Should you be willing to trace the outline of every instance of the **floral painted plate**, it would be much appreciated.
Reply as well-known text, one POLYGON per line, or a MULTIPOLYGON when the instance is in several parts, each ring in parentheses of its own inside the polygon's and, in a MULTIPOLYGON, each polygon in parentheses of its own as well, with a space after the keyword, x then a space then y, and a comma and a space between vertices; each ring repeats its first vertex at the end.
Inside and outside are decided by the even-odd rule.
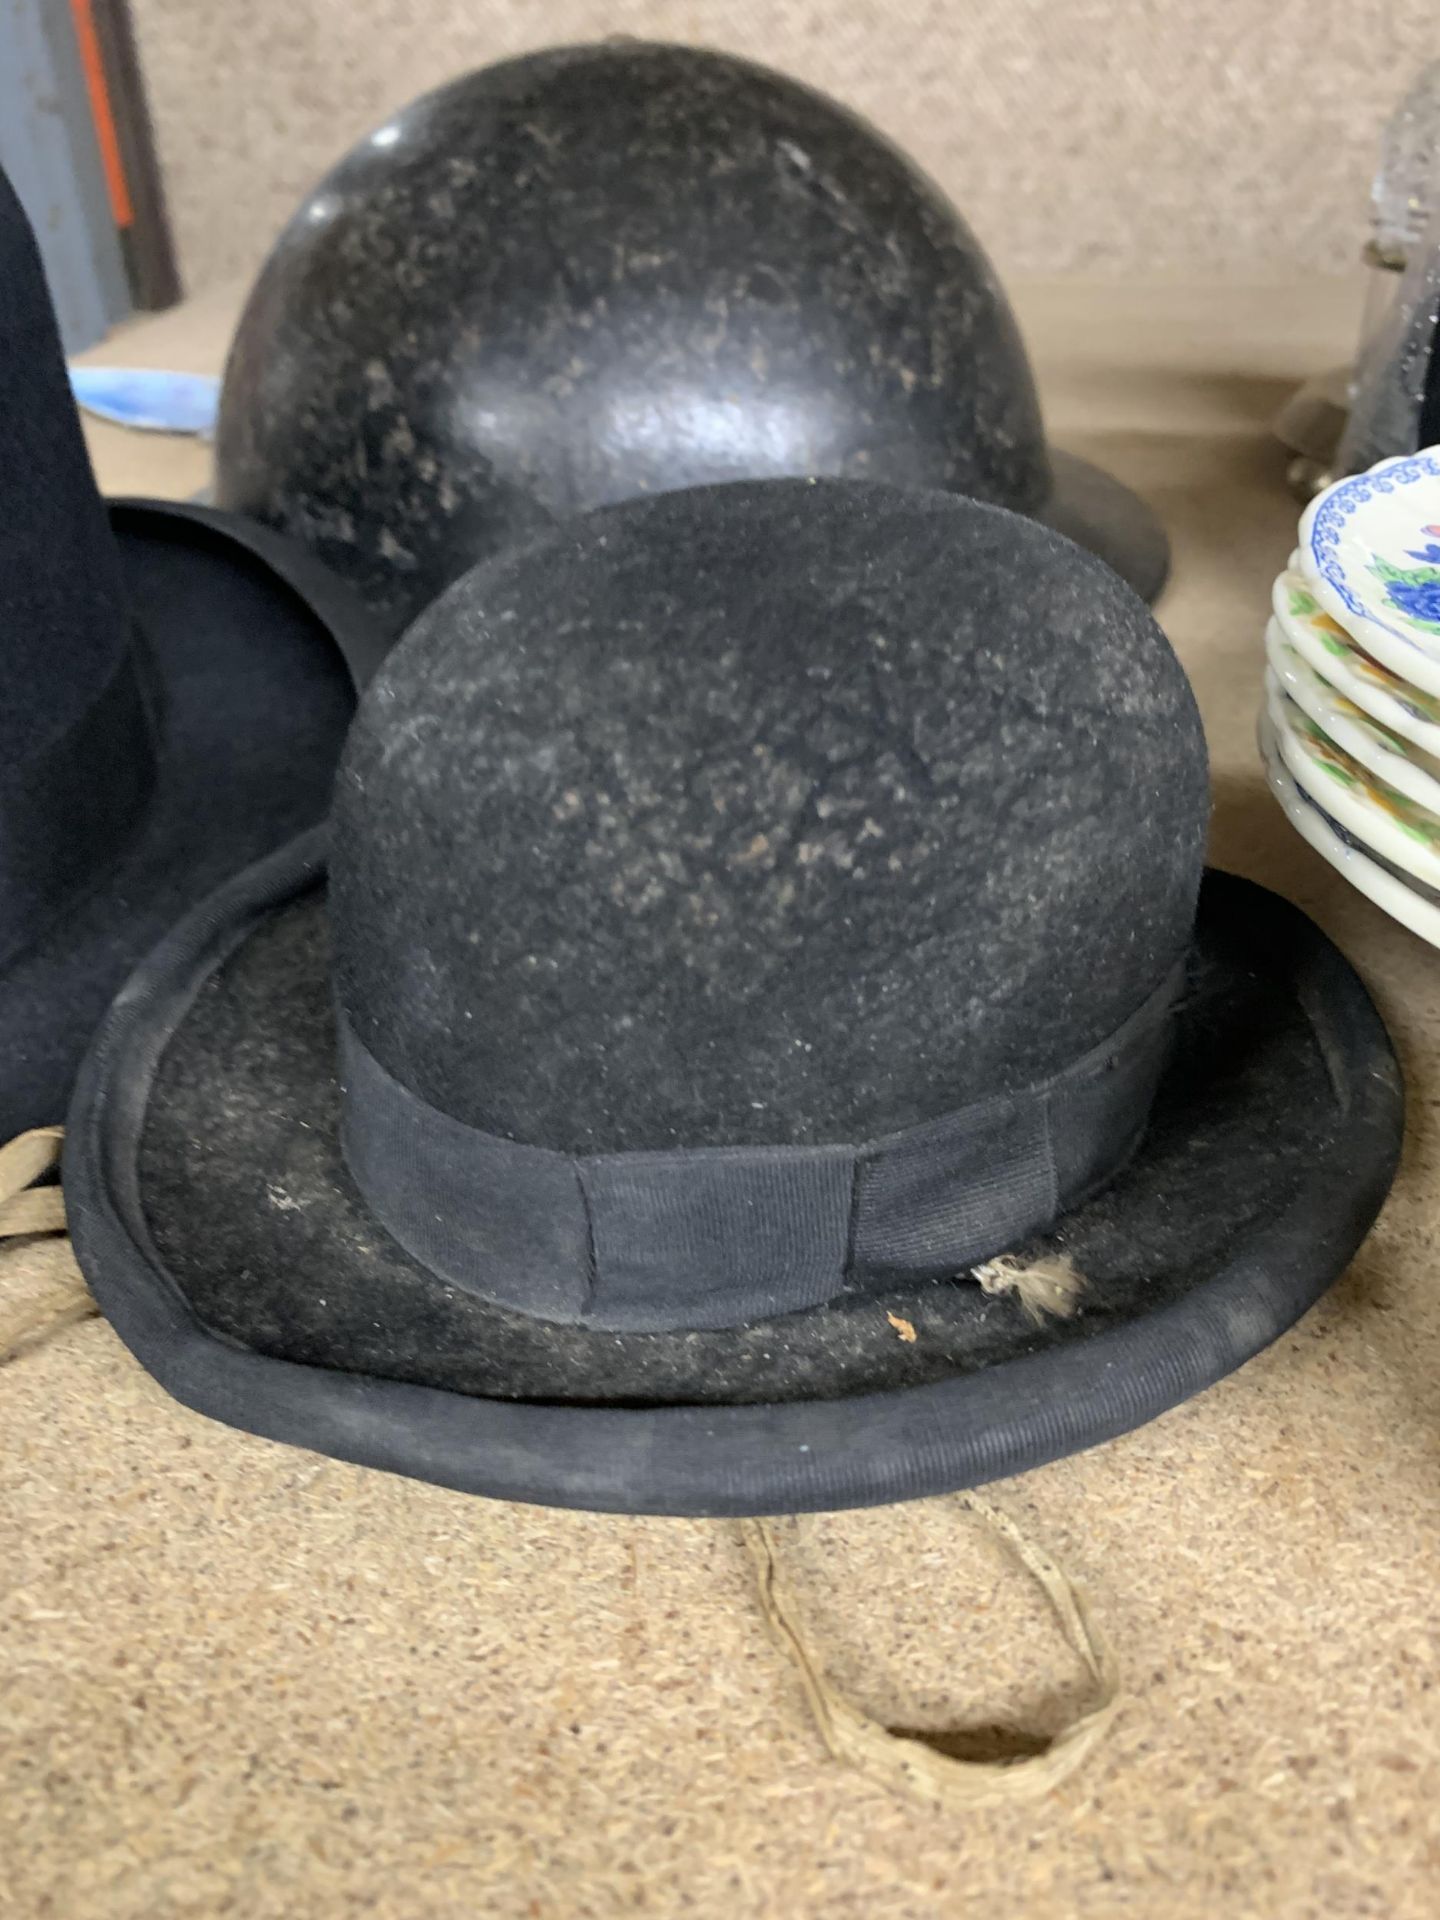
POLYGON ((1355 757, 1345 752, 1289 698, 1267 668, 1266 681, 1268 710, 1284 764, 1301 790, 1368 849, 1399 870, 1440 889, 1440 816, 1421 806, 1394 787, 1371 776, 1355 757))
POLYGON ((1414 889, 1389 868, 1376 860, 1298 786, 1282 759, 1269 713, 1262 710, 1259 731, 1260 746, 1268 783, 1293 827, 1323 858, 1373 903, 1433 946, 1440 946, 1440 906, 1414 889))
POLYGON ((1365 473, 1336 482, 1309 504, 1300 522, 1300 566, 1318 601, 1377 660, 1427 693, 1440 695, 1440 448, 1383 461, 1365 473))
POLYGON ((1382 726, 1315 671, 1288 640, 1275 619, 1268 624, 1265 641, 1267 663, 1286 694, 1337 745, 1359 761, 1366 771, 1392 786, 1423 807, 1440 815, 1440 762, 1418 746, 1382 726))
POLYGON ((1311 585, 1299 571, 1297 555, 1289 568, 1277 577, 1272 592, 1273 614, 1286 639, 1305 660, 1337 690, 1384 726, 1440 757, 1440 698, 1415 687, 1366 652, 1319 603, 1311 585))

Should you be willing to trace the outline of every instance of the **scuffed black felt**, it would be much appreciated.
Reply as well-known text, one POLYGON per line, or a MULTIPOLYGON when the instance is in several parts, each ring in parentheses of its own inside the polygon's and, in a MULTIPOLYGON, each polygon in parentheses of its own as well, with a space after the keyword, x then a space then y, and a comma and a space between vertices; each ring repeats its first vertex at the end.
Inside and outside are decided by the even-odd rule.
POLYGON ((323 818, 330 800, 334 763, 354 704, 348 674, 326 628, 232 545, 158 514, 147 534, 138 515, 119 543, 128 594, 146 638, 157 742, 155 783, 140 821, 111 867, 31 949, 0 974, 0 1138, 63 1118, 75 1067, 106 1008, 133 965, 195 901, 298 830, 323 818))
MULTIPOLYGON (((1271 971, 1272 955, 1299 917, 1257 889, 1222 875, 1207 882, 1171 1062, 1141 1151, 1108 1190, 1060 1223, 1059 1241, 1088 1278, 1081 1315, 1034 1328, 1013 1300, 987 1297, 972 1281, 932 1283, 723 1331, 621 1334, 545 1324, 465 1294, 420 1267, 374 1223, 348 1177, 341 1156, 324 890, 313 887, 278 907, 189 1000, 192 977, 174 983, 146 1022, 151 1046, 178 1020, 150 1089, 125 1055, 104 1123, 127 1134, 126 1101, 138 1099, 146 1115, 138 1159, 139 1191, 166 1288, 175 1285, 206 1327, 255 1353, 484 1397, 611 1406, 796 1402, 918 1386, 1060 1346, 1075 1347, 1184 1302, 1258 1241, 1344 1141, 1350 1124, 1301 996, 1324 1000, 1300 979, 1271 971), (890 1311, 916 1326, 914 1343, 897 1338, 890 1311)), ((1365 1133, 1305 1215, 1334 1208, 1336 1247, 1256 1280, 1251 1310, 1229 1307, 1216 1333, 1212 1379, 1271 1337, 1334 1276, 1389 1180, 1399 1135, 1398 1076, 1372 1013, 1377 1042, 1363 1069, 1389 1103, 1377 1134, 1365 1133)), ((716 1490, 731 1471, 719 1428, 712 1439, 716 1490)), ((549 1488, 524 1497, 565 1497, 566 1468, 553 1461, 549 1488)), ((304 1380, 291 1384, 303 1440, 304 1380)))
POLYGON ((323 816, 354 695, 346 658, 360 677, 374 660, 370 619, 305 550, 212 509, 142 501, 102 503, 88 460, 38 249, 22 208, 0 171, 0 835, 0 1138, 63 1118, 77 1064, 99 1019, 131 968, 178 916, 225 879, 323 816))
POLYGON ((91 471, 37 246, 18 198, 0 170, 0 673, 0 972, 35 944, 66 903, 102 875, 145 804, 153 775, 153 754, 144 700, 134 677, 123 674, 134 638, 118 554, 91 471))
POLYGON ((950 496, 855 483, 776 481, 673 494, 606 510, 471 573, 419 621, 363 700, 337 782, 333 872, 338 994, 365 1046, 405 1085, 448 1114, 492 1133, 563 1151, 864 1140, 1053 1073, 1122 1025, 1187 947, 1208 808, 1203 735, 1185 675, 1143 605, 1101 563, 1025 519, 950 496))
POLYGON ((279 238, 244 310, 227 367, 217 435, 217 497, 310 543, 399 628, 471 564, 574 513, 630 497, 723 480, 821 473, 948 489, 1046 517, 1083 538, 1149 595, 1165 576, 1166 540, 1148 509, 1105 476, 1069 464, 1052 476, 1030 369, 1007 302, 985 255, 960 215, 901 151, 840 104, 780 74, 715 51, 626 40, 542 51, 461 77, 403 108, 380 140, 365 138, 314 188, 279 238))
POLYGON ((0 169, 0 504, 0 659, 5 681, 0 706, 0 784, 14 778, 26 757, 87 710, 123 659, 131 640, 119 560, 90 467, 35 239, 9 181, 0 169))

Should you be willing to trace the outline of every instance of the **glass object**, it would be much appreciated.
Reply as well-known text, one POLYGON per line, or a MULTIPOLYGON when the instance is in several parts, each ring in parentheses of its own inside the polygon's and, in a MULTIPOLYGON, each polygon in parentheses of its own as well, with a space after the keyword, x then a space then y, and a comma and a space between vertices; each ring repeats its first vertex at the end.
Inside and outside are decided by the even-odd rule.
POLYGON ((1350 413, 1336 452, 1335 472, 1357 472, 1386 457, 1427 444, 1440 427, 1435 419, 1435 334, 1440 315, 1440 59, 1423 68, 1386 123, 1371 198, 1371 237, 1364 254, 1371 271, 1360 342, 1350 384, 1350 413))

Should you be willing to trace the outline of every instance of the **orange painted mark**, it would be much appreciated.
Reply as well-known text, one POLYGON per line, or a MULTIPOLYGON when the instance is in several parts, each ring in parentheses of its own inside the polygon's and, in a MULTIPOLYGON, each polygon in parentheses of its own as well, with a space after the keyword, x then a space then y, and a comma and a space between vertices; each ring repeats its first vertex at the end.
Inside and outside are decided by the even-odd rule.
POLYGON ((135 216, 124 170, 99 43, 94 24, 91 0, 71 0, 71 10, 91 107, 91 111, 114 220, 121 229, 131 227, 135 216))

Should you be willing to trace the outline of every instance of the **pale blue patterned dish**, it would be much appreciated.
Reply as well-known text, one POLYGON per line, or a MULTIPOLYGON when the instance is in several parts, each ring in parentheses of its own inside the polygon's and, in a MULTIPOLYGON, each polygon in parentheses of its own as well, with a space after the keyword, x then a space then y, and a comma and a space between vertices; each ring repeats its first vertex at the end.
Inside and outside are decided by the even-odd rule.
POLYGON ((1312 500, 1300 523, 1299 566, 1322 606, 1367 651, 1387 667, 1427 693, 1440 694, 1440 447, 1383 461, 1365 473, 1339 481, 1312 500))

